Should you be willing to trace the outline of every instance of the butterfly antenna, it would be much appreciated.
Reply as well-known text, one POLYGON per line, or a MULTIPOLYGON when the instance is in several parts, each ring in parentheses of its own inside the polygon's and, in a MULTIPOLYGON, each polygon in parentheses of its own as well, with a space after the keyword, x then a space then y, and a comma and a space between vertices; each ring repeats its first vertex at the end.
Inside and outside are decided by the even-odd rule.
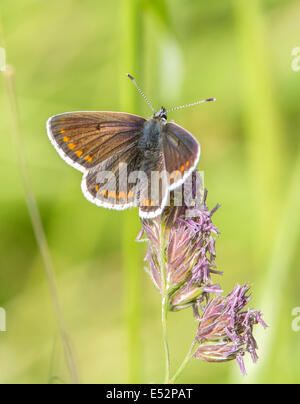
POLYGON ((200 104, 208 102, 212 102, 216 101, 216 98, 209 98, 204 100, 203 100, 195 102, 195 103, 185 105, 173 108, 167 111, 167 113, 172 112, 176 110, 177 110, 190 107, 200 104))
POLYGON ((129 74, 126 75, 129 77, 129 78, 133 83, 137 89, 143 97, 153 112, 155 111, 152 105, 148 99, 139 87, 136 82, 133 76, 129 74))

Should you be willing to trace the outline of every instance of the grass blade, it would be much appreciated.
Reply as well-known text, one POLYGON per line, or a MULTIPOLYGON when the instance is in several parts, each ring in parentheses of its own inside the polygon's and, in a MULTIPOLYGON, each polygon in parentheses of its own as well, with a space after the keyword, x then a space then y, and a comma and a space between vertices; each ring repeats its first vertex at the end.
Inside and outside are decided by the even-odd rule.
POLYGON ((77 369, 70 341, 64 319, 56 285, 54 270, 48 245, 38 207, 31 184, 26 157, 25 156, 20 127, 19 114, 16 93, 14 83, 14 71, 12 67, 6 66, 3 70, 3 74, 7 91, 7 95, 11 110, 13 129, 13 139, 17 155, 18 164, 27 205, 35 236, 42 259, 46 274, 56 317, 65 354, 66 361, 73 383, 78 385, 79 379, 77 369))
MULTIPOLYGON (((122 234, 124 279, 124 298, 126 338, 128 371, 128 383, 137 383, 141 381, 141 343, 140 328, 141 306, 141 284, 142 260, 138 245, 135 241, 140 228, 140 222, 138 216, 138 212, 136 209, 123 212, 122 234)), ((137 113, 137 97, 141 97, 125 74, 128 73, 134 75, 139 82, 141 80, 142 64, 141 50, 142 46, 142 15, 140 1, 136 0, 122 0, 122 36, 123 40, 122 49, 122 63, 124 76, 121 77, 121 109, 133 113, 137 113)))

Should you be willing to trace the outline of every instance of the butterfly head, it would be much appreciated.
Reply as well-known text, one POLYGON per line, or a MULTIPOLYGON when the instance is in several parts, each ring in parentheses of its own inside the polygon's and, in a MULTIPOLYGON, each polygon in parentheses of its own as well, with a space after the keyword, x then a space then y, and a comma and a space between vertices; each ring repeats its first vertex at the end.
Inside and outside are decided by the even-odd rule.
POLYGON ((163 121, 165 124, 167 121, 167 111, 165 107, 162 107, 159 111, 154 114, 153 117, 154 119, 158 119, 163 121))

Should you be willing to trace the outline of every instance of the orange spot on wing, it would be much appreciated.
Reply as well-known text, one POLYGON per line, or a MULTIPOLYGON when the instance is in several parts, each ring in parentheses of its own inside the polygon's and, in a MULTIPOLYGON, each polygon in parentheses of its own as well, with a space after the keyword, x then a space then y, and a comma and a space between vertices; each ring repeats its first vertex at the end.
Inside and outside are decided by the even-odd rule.
POLYGON ((81 156, 83 153, 83 151, 81 150, 79 150, 74 153, 79 157, 81 157, 81 156))
POLYGON ((66 144, 70 139, 69 137, 65 136, 64 135, 63 140, 66 144))
POLYGON ((98 192, 99 188, 99 186, 97 184, 95 187, 96 192, 98 192))
POLYGON ((134 194, 131 190, 128 194, 128 198, 130 198, 134 196, 134 194))
POLYGON ((114 191, 110 191, 108 195, 108 197, 113 197, 111 198, 116 199, 116 192, 114 191))
POLYGON ((76 146, 74 143, 70 143, 69 145, 68 143, 68 146, 70 150, 74 150, 76 146))
POLYGON ((105 190, 101 190, 100 192, 105 198, 107 194, 107 191, 105 190))
POLYGON ((63 129, 59 131, 61 132, 59 133, 63 134, 67 131, 63 129))
POLYGON ((188 160, 186 163, 186 167, 189 167, 189 163, 190 164, 188 160))
POLYGON ((182 173, 185 169, 185 167, 186 166, 182 165, 180 170, 181 170, 182 173))
POLYGON ((93 158, 89 155, 85 156, 84 159, 90 163, 93 161, 93 158))
POLYGON ((122 199, 125 200, 125 192, 121 191, 120 193, 119 191, 118 198, 118 199, 122 199))

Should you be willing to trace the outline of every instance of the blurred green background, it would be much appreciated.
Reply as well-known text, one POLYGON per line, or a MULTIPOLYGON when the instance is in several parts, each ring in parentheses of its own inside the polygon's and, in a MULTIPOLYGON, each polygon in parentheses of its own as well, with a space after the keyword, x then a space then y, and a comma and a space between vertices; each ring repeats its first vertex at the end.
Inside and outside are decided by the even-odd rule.
MULTIPOLYGON (((256 382, 277 383, 300 383, 300 333, 292 330, 292 309, 300 306, 299 243, 300 161, 299 130, 300 73, 292 70, 292 50, 300 45, 300 0, 216 0, 212 1, 148 0, 85 0, 11 0, 1 2, 0 10, 6 47, 8 62, 16 68, 16 90, 19 106, 23 143, 22 150, 28 161, 33 190, 36 196, 53 261, 62 309, 74 349, 80 380, 85 383, 159 382, 163 380, 163 357, 160 320, 160 297, 143 269, 144 244, 134 244, 134 236, 139 227, 137 212, 123 213, 100 209, 86 201, 80 190, 81 174, 61 160, 46 137, 45 122, 51 115, 74 110, 125 110, 148 117, 151 113, 141 97, 136 99, 135 90, 124 74, 130 71, 158 109, 162 104, 171 107, 209 97, 216 97, 218 102, 171 113, 169 117, 192 132, 201 144, 203 153, 198 167, 205 172, 209 206, 223 205, 213 219, 222 233, 217 243, 217 265, 225 273, 220 282, 227 293, 238 283, 251 282, 253 296, 251 307, 263 310, 269 330, 256 333, 260 347, 260 363, 254 367, 248 364, 249 377, 240 379, 236 363, 210 364, 194 361, 187 368, 178 382, 197 383, 256 382), (128 329, 135 315, 141 319, 132 325, 133 335, 138 327, 137 341, 128 351, 128 329), (137 287, 135 300, 126 291, 127 286, 137 287), (139 267, 140 275, 130 272, 130 264, 139 267), (133 305, 132 316, 126 314, 128 301, 133 305), (138 361, 132 366, 130 355, 135 355, 138 361)), ((0 200, 0 304, 7 312, 7 333, 0 332, 0 383, 67 383, 71 381, 65 360, 48 285, 26 205, 15 149, 12 140, 12 119, 4 81, 0 79, 0 181, 2 188, 0 200)), ((190 311, 169 314, 170 340, 173 370, 182 360, 193 338, 196 326, 190 311)))

